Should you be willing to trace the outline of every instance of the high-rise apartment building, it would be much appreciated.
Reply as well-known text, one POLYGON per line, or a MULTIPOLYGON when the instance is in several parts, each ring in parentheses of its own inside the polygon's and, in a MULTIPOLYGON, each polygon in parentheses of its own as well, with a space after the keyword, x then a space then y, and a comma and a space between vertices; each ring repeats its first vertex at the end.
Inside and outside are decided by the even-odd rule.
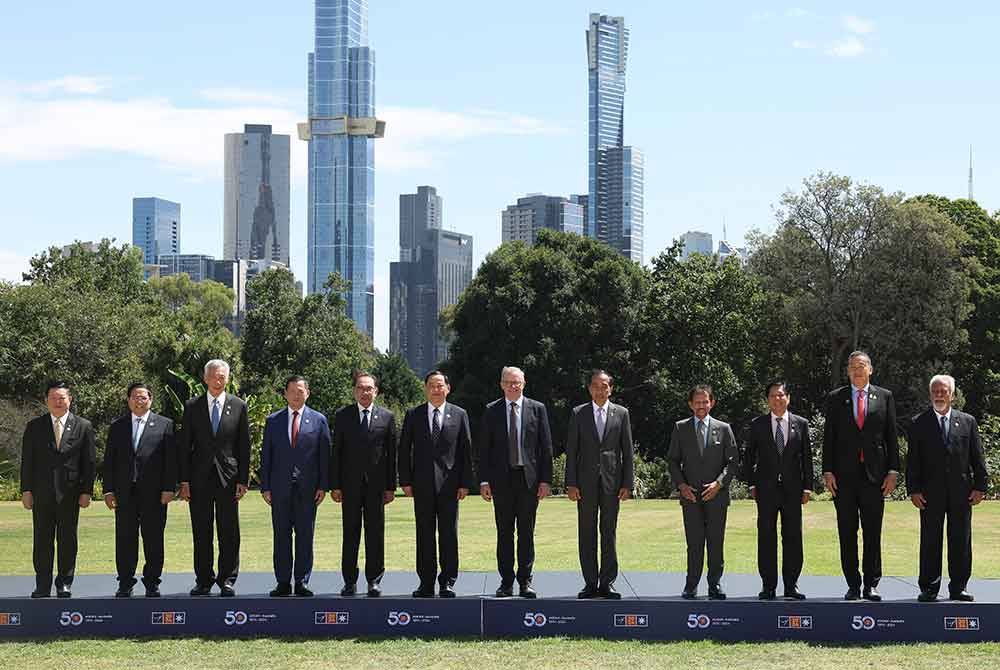
POLYGON ((501 214, 501 242, 522 241, 529 245, 534 244, 539 231, 545 228, 583 235, 584 207, 564 197, 538 194, 528 194, 507 207, 501 214))

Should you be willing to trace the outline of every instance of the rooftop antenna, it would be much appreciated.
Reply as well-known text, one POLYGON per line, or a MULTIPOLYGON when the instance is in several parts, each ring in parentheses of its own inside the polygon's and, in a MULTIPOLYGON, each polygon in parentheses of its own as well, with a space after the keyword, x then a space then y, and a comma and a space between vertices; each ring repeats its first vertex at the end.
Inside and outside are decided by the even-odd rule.
POLYGON ((968 198, 970 201, 974 200, 973 193, 973 175, 972 152, 972 146, 970 143, 969 162, 968 185, 968 198))

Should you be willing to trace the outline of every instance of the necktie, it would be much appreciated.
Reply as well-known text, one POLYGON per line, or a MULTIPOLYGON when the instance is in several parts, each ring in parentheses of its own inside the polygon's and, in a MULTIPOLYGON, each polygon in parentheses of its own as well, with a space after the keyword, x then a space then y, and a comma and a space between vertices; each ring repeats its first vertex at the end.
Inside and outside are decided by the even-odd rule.
MULTIPOLYGON (((856 424, 859 430, 863 429, 865 418, 865 394, 864 390, 859 390, 857 393, 857 411, 856 424)), ((859 447, 858 452, 859 462, 864 464, 864 457, 863 448, 859 447)))
POLYGON ((220 421, 220 417, 219 402, 216 398, 213 403, 213 406, 211 416, 211 423, 214 436, 217 432, 219 427, 220 421))
POLYGON ((596 423, 596 427, 599 439, 603 440, 605 429, 606 422, 605 421, 604 411, 605 411, 603 407, 598 407, 597 410, 598 411, 596 423))
POLYGON ((369 431, 369 409, 364 409, 362 413, 361 430, 362 434, 367 434, 369 431))
POLYGON ((697 421, 697 432, 699 452, 702 456, 705 448, 706 434, 706 427, 704 421, 697 421))
POLYGON ((947 448, 948 443, 947 420, 947 416, 940 416, 940 426, 942 441, 947 448))
POLYGON ((779 455, 781 455, 783 452, 785 444, 784 435, 782 427, 782 418, 776 417, 777 426, 775 432, 775 443, 776 443, 779 455))
POLYGON ((299 432, 299 411, 293 411, 293 414, 291 430, 291 438, 290 443, 292 448, 296 447, 297 440, 299 432))
POLYGON ((432 426, 432 432, 431 436, 433 444, 437 444, 440 433, 441 428, 440 423, 440 409, 436 407, 433 411, 432 426))
POLYGON ((55 439, 55 445, 57 450, 59 449, 61 442, 62 435, 63 431, 62 420, 61 418, 56 418, 54 427, 55 439))
POLYGON ((517 404, 511 401, 510 405, 508 441, 509 441, 509 453, 510 465, 517 466, 519 461, 519 455, 518 442, 519 438, 517 426, 517 404))
POLYGON ((134 451, 137 451, 140 439, 140 431, 142 423, 142 419, 136 416, 135 421, 135 428, 133 434, 133 447, 134 451))

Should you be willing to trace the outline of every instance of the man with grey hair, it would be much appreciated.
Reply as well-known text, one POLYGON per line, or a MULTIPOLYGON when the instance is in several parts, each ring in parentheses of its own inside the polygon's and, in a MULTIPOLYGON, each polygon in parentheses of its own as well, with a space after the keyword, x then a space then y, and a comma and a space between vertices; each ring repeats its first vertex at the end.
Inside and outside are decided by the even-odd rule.
POLYGON ((476 434, 476 466, 482 499, 493 502, 497 532, 497 557, 500 584, 496 592, 497 597, 512 597, 514 577, 518 580, 520 597, 535 598, 537 594, 531 586, 534 557, 534 529, 539 500, 549 495, 552 476, 552 443, 546 405, 523 395, 526 384, 524 372, 520 368, 509 366, 502 369, 500 383, 503 397, 488 404, 482 418, 481 428, 476 434), (517 573, 514 567, 515 552, 514 539, 515 525, 517 529, 517 573))
POLYGON ((972 601, 973 597, 966 589, 971 573, 971 508, 982 500, 987 489, 987 474, 982 446, 975 418, 954 408, 955 379, 947 375, 934 375, 929 384, 931 407, 913 418, 908 431, 908 453, 906 477, 907 490, 912 502, 920 511, 920 525, 919 602, 934 602, 940 589, 942 568, 942 535, 947 517, 949 592, 951 600, 972 601))
POLYGON ((238 574, 240 537, 238 503, 245 494, 249 484, 250 443, 247 407, 244 401, 226 392, 231 367, 224 360, 214 359, 205 364, 203 379, 208 391, 186 402, 178 446, 178 468, 181 485, 180 497, 189 502, 193 534, 195 585, 190 594, 194 596, 209 596, 213 584, 218 584, 223 597, 235 596, 234 585, 238 574), (218 571, 214 572, 213 527, 217 524, 219 546, 218 571))

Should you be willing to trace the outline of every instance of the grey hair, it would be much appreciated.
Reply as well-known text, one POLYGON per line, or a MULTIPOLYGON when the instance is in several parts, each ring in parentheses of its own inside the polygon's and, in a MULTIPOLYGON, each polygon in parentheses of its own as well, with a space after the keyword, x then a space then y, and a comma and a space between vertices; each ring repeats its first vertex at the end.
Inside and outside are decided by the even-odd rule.
POLYGON ((501 371, 501 382, 508 373, 521 373, 522 378, 526 378, 524 371, 518 367, 512 366, 504 366, 501 371))
POLYGON ((208 374, 210 370, 218 368, 224 368, 227 376, 229 375, 230 371, 230 366, 225 360, 219 359, 212 359, 207 362, 204 367, 204 375, 208 374))
POLYGON ((956 388, 955 383, 955 379, 951 375, 939 374, 932 377, 929 383, 929 390, 933 393, 933 386, 937 383, 943 383, 948 386, 952 394, 954 394, 956 388))

